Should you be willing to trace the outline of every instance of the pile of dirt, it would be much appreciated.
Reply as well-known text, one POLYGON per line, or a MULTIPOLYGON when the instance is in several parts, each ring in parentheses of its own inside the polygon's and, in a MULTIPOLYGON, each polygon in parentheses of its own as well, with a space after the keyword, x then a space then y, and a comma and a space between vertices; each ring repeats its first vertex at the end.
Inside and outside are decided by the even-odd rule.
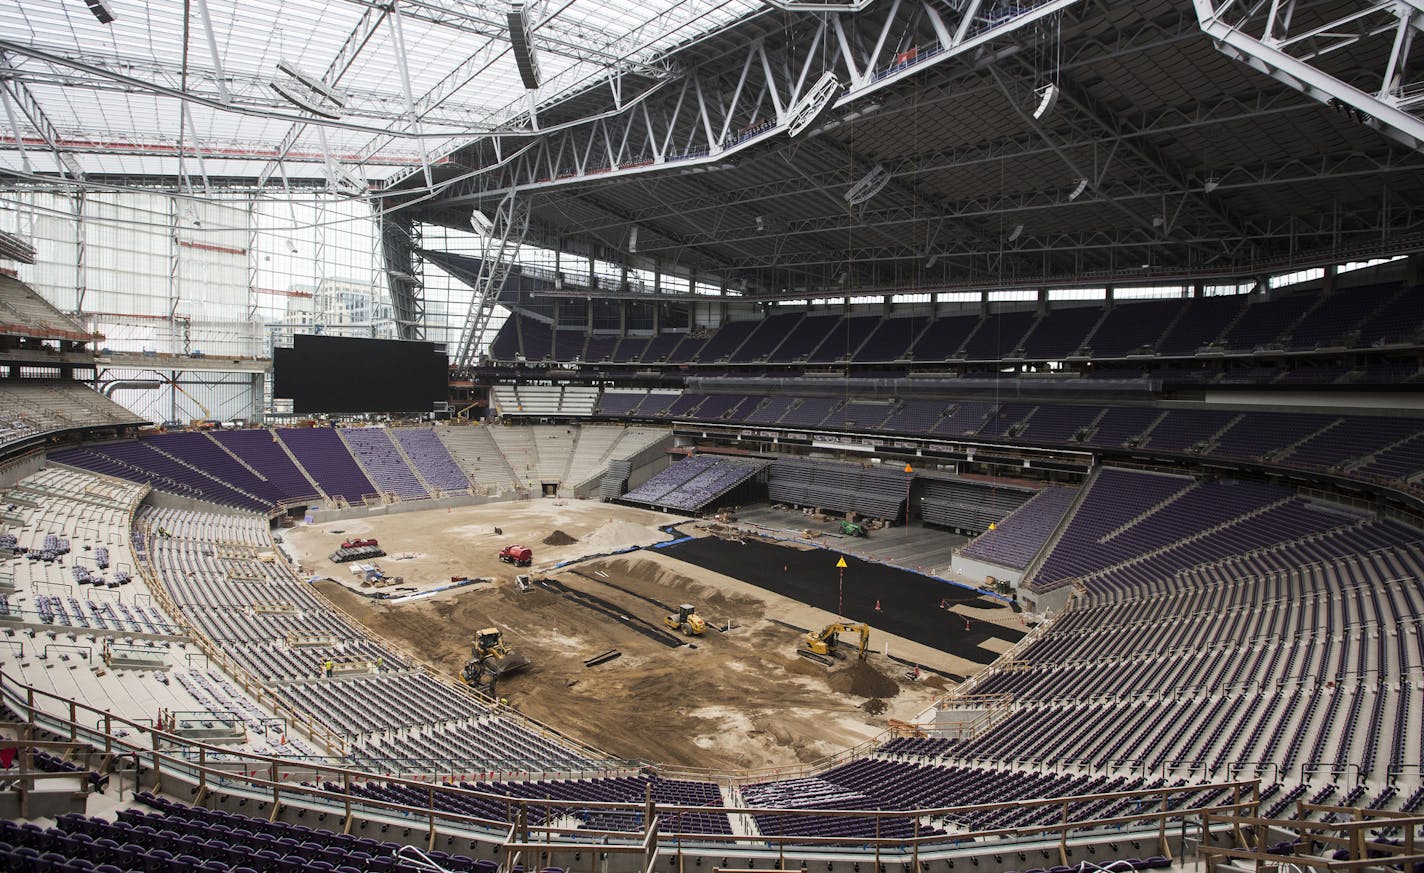
POLYGON ((571 536, 561 530, 556 529, 541 541, 544 545, 556 546, 569 545, 578 542, 577 538, 571 536))
POLYGON ((874 716, 882 714, 889 708, 883 699, 876 697, 867 700, 862 704, 860 708, 870 715, 874 716))
POLYGON ((620 549, 633 545, 647 545, 671 538, 655 527, 624 520, 611 519, 590 532, 584 539, 585 546, 596 552, 620 549))
POLYGON ((883 674, 868 662, 856 660, 848 666, 831 674, 829 678, 829 683, 832 689, 841 693, 847 693, 866 698, 887 698, 897 695, 900 689, 894 679, 883 674))

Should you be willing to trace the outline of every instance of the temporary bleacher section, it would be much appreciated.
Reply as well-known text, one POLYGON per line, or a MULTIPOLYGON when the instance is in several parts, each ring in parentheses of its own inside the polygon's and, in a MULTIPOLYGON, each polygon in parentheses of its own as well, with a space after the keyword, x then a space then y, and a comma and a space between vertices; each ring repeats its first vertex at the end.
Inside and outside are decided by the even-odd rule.
POLYGON ((669 439, 667 431, 648 428, 587 425, 579 425, 578 430, 578 442, 569 458, 567 470, 564 476, 565 492, 580 496, 591 496, 598 493, 599 485, 612 463, 620 460, 631 459, 669 439))
POLYGON ((683 458, 622 497, 625 502, 687 512, 700 512, 739 486, 751 480, 770 463, 759 459, 706 454, 699 454, 683 458))
POLYGON ((997 523, 1036 494, 1033 489, 971 479, 932 476, 923 478, 923 488, 920 509, 925 522, 963 532, 980 533, 997 523))
POLYGON ((587 417, 595 414, 599 401, 600 389, 592 386, 560 385, 550 386, 528 385, 506 385, 493 387, 492 398, 497 415, 513 418, 554 418, 587 417))
POLYGON ((83 384, 60 380, 14 379, 0 381, 0 450, 43 436, 64 432, 106 428, 132 428, 148 422, 83 384))
POLYGON ((394 772, 446 771, 453 765, 526 772, 579 770, 589 763, 589 754, 494 710, 470 694, 414 666, 331 607, 281 561, 270 559, 275 550, 265 518, 144 506, 137 515, 135 537, 145 544, 144 555, 178 613, 213 646, 208 652, 227 670, 259 689, 258 699, 309 720, 310 732, 326 751, 349 763, 394 772))
POLYGON ((838 514, 857 513, 863 517, 894 521, 905 517, 905 507, 912 475, 897 468, 874 464, 859 464, 820 460, 784 459, 775 461, 769 469, 768 494, 770 501, 801 507, 814 508, 838 514))
POLYGON ((1051 534, 1057 528, 1077 497, 1078 488, 1059 486, 1050 486, 1043 489, 1001 520, 991 529, 985 531, 960 550, 961 555, 995 565, 1020 570, 1025 569, 1040 552, 1051 534))

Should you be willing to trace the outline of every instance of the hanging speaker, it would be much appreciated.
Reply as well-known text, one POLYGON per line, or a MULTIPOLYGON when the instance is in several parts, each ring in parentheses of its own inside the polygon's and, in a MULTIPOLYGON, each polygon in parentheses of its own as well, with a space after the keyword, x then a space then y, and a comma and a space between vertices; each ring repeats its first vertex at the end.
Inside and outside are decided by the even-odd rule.
POLYGON ((511 3, 507 16, 509 37, 517 68, 526 89, 535 90, 541 85, 541 74, 532 40, 532 29, 529 21, 527 5, 521 2, 511 3))

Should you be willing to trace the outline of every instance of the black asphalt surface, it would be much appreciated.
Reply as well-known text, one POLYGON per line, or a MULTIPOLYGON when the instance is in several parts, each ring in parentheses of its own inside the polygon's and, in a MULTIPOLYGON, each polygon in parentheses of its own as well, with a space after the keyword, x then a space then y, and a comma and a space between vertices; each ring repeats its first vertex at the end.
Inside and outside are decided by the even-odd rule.
POLYGON ((964 617, 947 611, 942 605, 973 602, 976 608, 992 608, 994 602, 970 589, 826 549, 805 550, 753 540, 738 542, 706 537, 670 545, 659 552, 855 621, 862 621, 884 631, 983 665, 992 662, 997 655, 978 646, 989 637, 1016 643, 1024 632, 987 622, 971 621, 967 630, 964 617), (845 557, 843 608, 838 604, 840 571, 835 567, 839 557, 845 557))

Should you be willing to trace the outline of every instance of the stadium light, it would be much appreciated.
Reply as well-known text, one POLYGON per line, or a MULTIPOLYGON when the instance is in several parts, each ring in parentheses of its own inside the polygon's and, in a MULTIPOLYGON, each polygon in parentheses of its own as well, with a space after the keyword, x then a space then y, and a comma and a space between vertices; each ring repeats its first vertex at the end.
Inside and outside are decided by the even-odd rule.
POLYGON ((1018 224, 1007 237, 1007 240, 1011 242, 1017 240, 1021 235, 1024 229, 1024 224, 1018 224))
POLYGON ((639 226, 635 224, 630 227, 628 241, 628 253, 636 253, 638 244, 639 226))
POLYGON ((526 89, 535 90, 540 86, 542 78, 532 39, 532 28, 529 21, 528 5, 522 2, 515 2, 510 4, 507 16, 510 42, 517 68, 526 89))
POLYGON ((1058 99, 1059 89, 1055 84, 1050 83, 1037 89, 1035 93, 1039 96, 1039 102, 1031 115, 1035 119, 1041 119, 1052 111, 1058 99))
POLYGON ((115 19, 115 17, 107 1, 108 0, 85 0, 86 5, 99 22, 103 24, 111 24, 115 19))
POLYGON ((1209 176, 1204 180, 1203 187, 1204 193, 1211 193, 1219 187, 1219 180, 1214 176, 1209 176))
POLYGON ((1088 180, 1084 178, 1079 180, 1076 186, 1069 195, 1068 198, 1069 202, 1076 200, 1085 190, 1088 185, 1088 180))
POLYGON ((488 236, 492 231, 494 227, 493 221, 479 209, 473 209, 470 218, 470 223, 475 232, 484 236, 488 236))

